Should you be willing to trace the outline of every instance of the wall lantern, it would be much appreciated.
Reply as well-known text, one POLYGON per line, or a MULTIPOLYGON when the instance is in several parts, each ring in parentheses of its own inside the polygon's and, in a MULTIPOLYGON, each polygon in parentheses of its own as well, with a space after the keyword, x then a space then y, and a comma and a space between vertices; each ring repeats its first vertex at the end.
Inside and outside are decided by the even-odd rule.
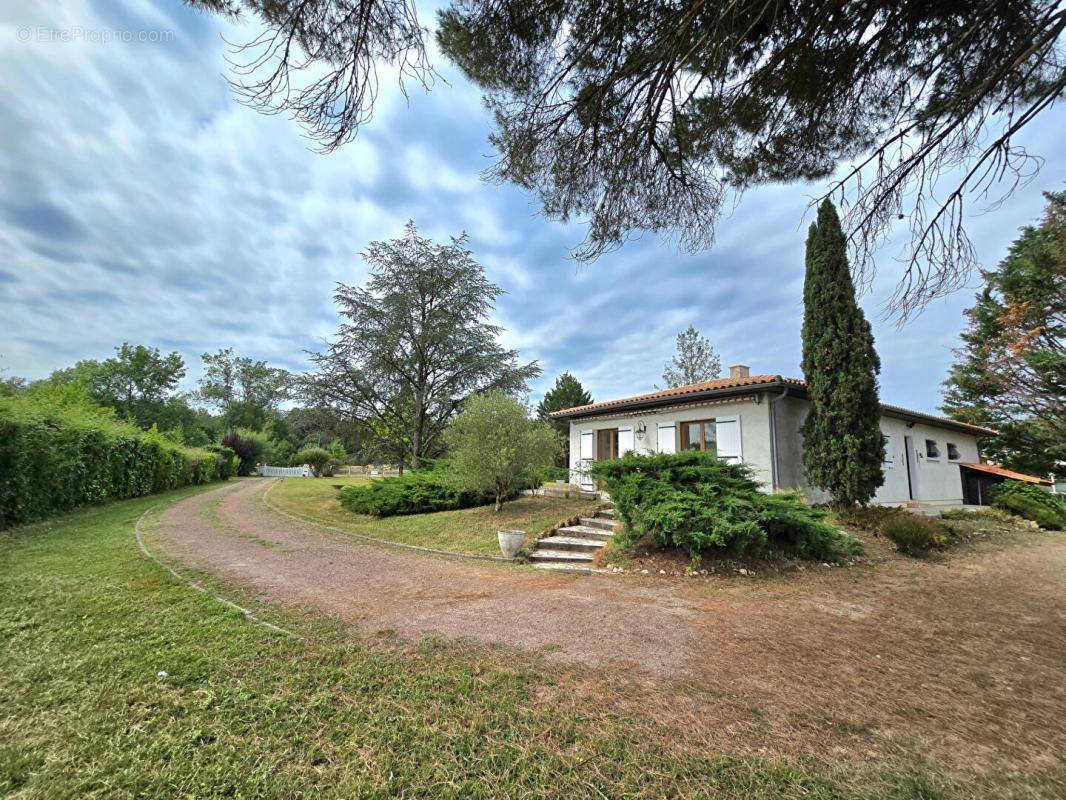
POLYGON ((635 429, 635 435, 637 439, 644 440, 646 433, 646 425, 642 422, 637 422, 635 429))

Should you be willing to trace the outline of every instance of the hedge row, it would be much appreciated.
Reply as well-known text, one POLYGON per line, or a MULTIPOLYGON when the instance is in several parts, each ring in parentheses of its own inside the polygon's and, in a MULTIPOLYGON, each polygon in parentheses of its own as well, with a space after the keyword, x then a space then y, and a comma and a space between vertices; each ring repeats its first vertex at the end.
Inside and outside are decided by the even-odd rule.
POLYGON ((233 452, 221 447, 213 451, 181 447, 155 431, 146 431, 82 409, 32 403, 12 397, 0 399, 0 529, 62 513, 84 505, 151 494, 174 488, 229 478, 233 468, 233 452))

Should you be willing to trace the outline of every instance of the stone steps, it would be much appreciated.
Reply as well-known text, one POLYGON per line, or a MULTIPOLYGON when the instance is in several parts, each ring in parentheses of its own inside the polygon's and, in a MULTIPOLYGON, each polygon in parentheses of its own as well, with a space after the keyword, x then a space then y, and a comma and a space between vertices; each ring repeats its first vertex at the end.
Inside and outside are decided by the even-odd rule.
POLYGON ((612 518, 600 517, 582 517, 578 519, 581 526, 602 529, 613 532, 617 526, 616 522, 612 518))
POLYGON ((572 563, 588 563, 590 566, 594 559, 594 552, 577 552, 569 550, 555 549, 543 549, 539 547, 531 555, 531 560, 535 563, 539 562, 572 563))
POLYGON ((597 540, 601 545, 612 538, 615 533, 611 530, 583 525, 576 525, 559 528, 555 533, 562 535, 590 539, 597 540))
POLYGON ((547 550, 565 550, 579 552, 584 552, 588 551, 594 553, 604 546, 603 540, 556 534, 539 540, 538 547, 547 550))
POLYGON ((535 567, 547 569, 560 569, 568 571, 601 571, 593 566, 596 555, 613 536, 618 526, 616 521, 602 510, 591 517, 581 517, 578 524, 558 528, 549 536, 538 540, 530 557, 535 567))

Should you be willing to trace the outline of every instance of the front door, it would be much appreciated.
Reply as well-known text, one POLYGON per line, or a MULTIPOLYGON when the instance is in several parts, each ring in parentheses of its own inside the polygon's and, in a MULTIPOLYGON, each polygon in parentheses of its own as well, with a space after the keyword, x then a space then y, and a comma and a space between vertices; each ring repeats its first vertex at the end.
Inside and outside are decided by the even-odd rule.
POLYGON ((917 454, 914 447, 913 438, 910 436, 905 436, 906 465, 907 473, 909 496, 910 500, 917 500, 919 492, 917 464, 917 454))

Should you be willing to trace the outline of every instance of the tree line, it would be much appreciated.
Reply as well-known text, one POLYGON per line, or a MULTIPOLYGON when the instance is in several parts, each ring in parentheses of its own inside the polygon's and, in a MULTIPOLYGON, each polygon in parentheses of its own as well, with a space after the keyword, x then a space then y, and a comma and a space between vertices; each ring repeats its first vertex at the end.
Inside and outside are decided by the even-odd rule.
MULTIPOLYGON (((123 342, 108 359, 84 360, 31 384, 18 378, 0 379, 0 394, 74 391, 144 429, 155 427, 183 445, 225 442, 237 450, 246 466, 260 460, 284 464, 313 447, 317 458, 418 466, 448 451, 447 428, 474 396, 523 397, 542 369, 499 344, 501 329, 489 320, 503 289, 489 281, 462 235, 440 244, 421 236, 412 222, 397 239, 372 242, 363 254, 371 275, 362 286, 339 284, 334 294, 341 320, 337 332, 320 351, 307 353, 312 369, 297 374, 224 348, 202 356, 203 373, 193 391, 179 390, 188 368, 180 354, 123 342)), ((1026 227, 998 267, 983 273, 985 284, 972 308, 946 388, 944 412, 961 421, 998 428, 1000 434, 983 442, 983 454, 1008 466, 1040 474, 1061 470, 1066 460, 1066 414, 1063 407, 1066 365, 1066 192, 1048 194, 1047 214, 1038 225, 1026 227)), ((842 225, 832 202, 824 201, 807 236, 802 365, 812 406, 803 431, 808 479, 846 504, 868 502, 880 484, 884 447, 879 431, 878 360, 870 327, 857 303, 842 225)), ((669 388, 719 377, 722 361, 707 338, 692 326, 677 335, 676 352, 664 366, 663 381, 669 388)), ((568 423, 550 418, 553 411, 591 403, 593 398, 576 377, 564 371, 536 407, 525 412, 554 427, 560 442, 556 464, 568 464, 568 423)))

